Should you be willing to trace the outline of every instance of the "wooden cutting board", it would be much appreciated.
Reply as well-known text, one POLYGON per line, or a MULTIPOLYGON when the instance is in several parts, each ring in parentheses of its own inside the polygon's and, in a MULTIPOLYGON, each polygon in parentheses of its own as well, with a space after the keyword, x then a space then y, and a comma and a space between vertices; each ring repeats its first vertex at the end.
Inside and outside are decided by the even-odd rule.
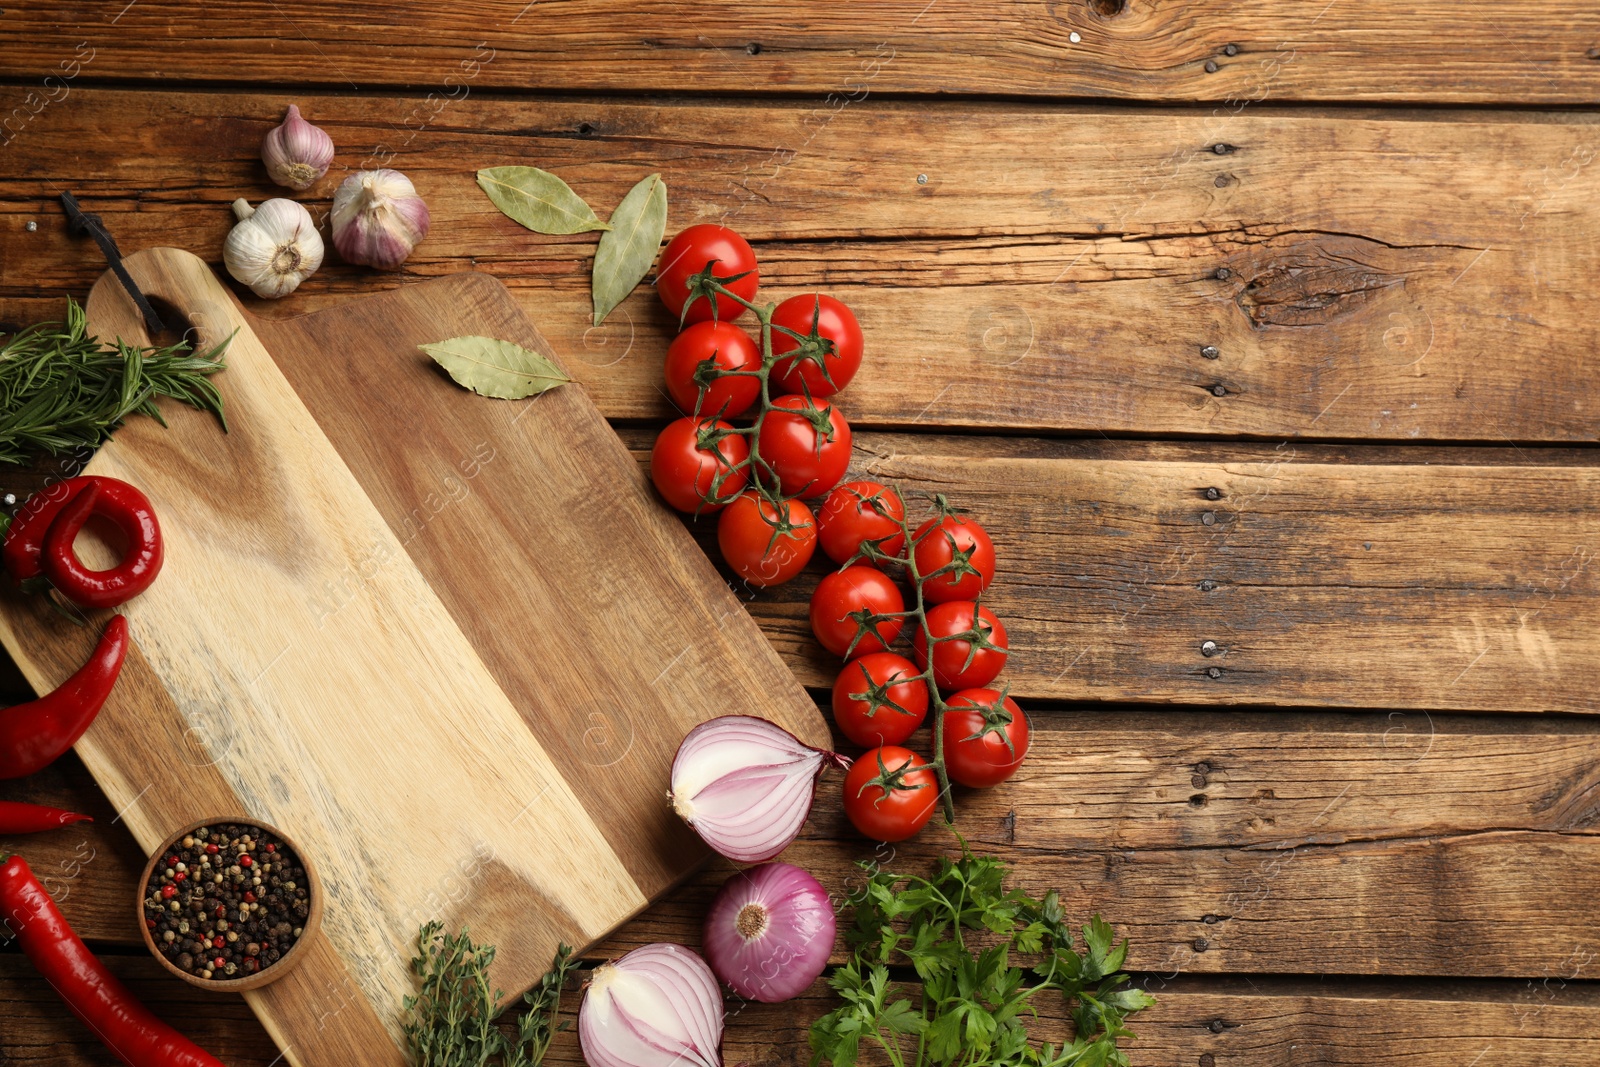
MULTIPOLYGON (((237 330, 220 377, 231 432, 224 436, 211 417, 167 404, 168 429, 135 418, 90 462, 90 472, 127 479, 150 495, 166 533, 166 568, 150 591, 124 607, 136 644, 110 702, 77 749, 146 851, 183 822, 241 812, 287 830, 318 866, 328 899, 323 931, 304 965, 248 999, 291 1062, 306 1067, 403 1063, 397 1020, 418 924, 436 918, 499 946, 496 983, 517 994, 546 970, 558 940, 584 946, 601 938, 698 865, 706 853, 665 802, 671 756, 694 723, 730 711, 768 716, 816 745, 828 741, 821 716, 676 517, 657 501, 628 452, 576 383, 524 402, 482 398, 451 383, 416 346, 462 334, 488 334, 554 356, 497 280, 473 272, 432 280, 300 318, 266 321, 246 312, 199 258, 179 250, 154 248, 125 261, 141 288, 178 308, 208 343, 237 330)), ((85 658, 97 632, 58 619, 40 600, 0 599, 0 637, 37 690, 55 686, 85 658)), ((142 344, 146 337, 132 302, 108 274, 87 304, 92 330, 142 344)))

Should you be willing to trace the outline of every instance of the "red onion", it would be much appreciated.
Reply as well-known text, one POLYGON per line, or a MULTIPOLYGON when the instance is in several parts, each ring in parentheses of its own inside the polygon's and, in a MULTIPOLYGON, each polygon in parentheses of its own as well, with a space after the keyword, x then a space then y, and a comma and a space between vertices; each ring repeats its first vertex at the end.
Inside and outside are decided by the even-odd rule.
POLYGON ((765 1002, 786 1002, 804 991, 824 972, 836 934, 835 914, 828 893, 809 873, 793 865, 778 861, 739 872, 728 879, 711 904, 703 934, 704 951, 714 973, 740 997, 765 1002))
POLYGON ((682 946, 661 943, 644 946, 594 970, 579 1011, 578 1032, 583 1056, 589 1067, 721 1067, 721 1045, 724 1023, 722 996, 710 968, 696 953, 682 946))
POLYGON ((777 725, 755 716, 727 715, 699 724, 687 734, 674 759, 671 780, 671 797, 675 811, 719 854, 739 862, 759 863, 775 857, 796 838, 809 812, 817 779, 827 764, 849 768, 849 758, 808 746, 777 725))

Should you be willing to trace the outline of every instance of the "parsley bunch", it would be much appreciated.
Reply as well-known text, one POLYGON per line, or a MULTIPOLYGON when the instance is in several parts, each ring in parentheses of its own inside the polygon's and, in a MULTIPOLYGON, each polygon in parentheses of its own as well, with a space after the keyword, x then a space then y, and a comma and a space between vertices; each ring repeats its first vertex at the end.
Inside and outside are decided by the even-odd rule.
POLYGON ((864 1042, 880 1048, 894 1067, 1017 1065, 1027 1067, 1126 1067, 1129 1062, 1116 1040, 1133 1035, 1123 1024, 1126 1016, 1155 1003, 1150 994, 1125 986, 1129 977, 1119 972, 1128 943, 1115 944, 1112 929, 1098 916, 1082 928, 1084 953, 1076 952, 1055 890, 1038 899, 1005 885, 1007 865, 993 857, 975 856, 964 844, 960 859, 944 859, 931 879, 879 871, 869 862, 859 864, 869 877, 847 900, 855 912, 854 928, 846 934, 853 956, 829 981, 844 1003, 811 1028, 812 1064, 854 1065, 864 1042), (1069 1043, 1032 1045, 1023 1019, 1038 1014, 1033 1000, 1051 990, 1069 1006, 1077 1034, 1069 1043), (922 987, 918 997, 891 981, 889 966, 904 963, 913 967, 922 987))

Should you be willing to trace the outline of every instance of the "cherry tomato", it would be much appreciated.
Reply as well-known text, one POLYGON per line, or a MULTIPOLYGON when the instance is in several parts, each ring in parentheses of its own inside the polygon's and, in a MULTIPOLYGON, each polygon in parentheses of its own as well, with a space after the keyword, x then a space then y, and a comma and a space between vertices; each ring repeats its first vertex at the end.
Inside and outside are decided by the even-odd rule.
POLYGON ((904 628, 904 618, 888 618, 871 624, 864 633, 859 625, 869 623, 868 616, 897 614, 904 611, 905 607, 901 591, 892 579, 877 569, 865 566, 851 566, 824 576, 818 584, 810 600, 810 621, 814 634, 825 648, 836 655, 848 658, 886 650, 904 628))
MULTIPOLYGON (((935 681, 941 688, 958 690, 985 686, 998 675, 1008 654, 1008 642, 1004 627, 988 608, 966 601, 937 604, 926 612, 928 630, 935 639, 963 634, 981 633, 984 641, 976 642, 970 638, 934 641, 933 670, 935 681), (974 607, 979 621, 974 625, 974 607)), ((927 640, 920 626, 913 636, 914 660, 924 670, 928 662, 927 640)))
POLYGON ((690 300, 689 279, 705 269, 708 263, 715 263, 713 274, 726 288, 747 300, 753 300, 758 286, 757 262, 751 246, 732 229, 714 224, 698 224, 686 228, 671 240, 662 253, 656 283, 659 296, 668 311, 690 323, 716 319, 727 322, 736 319, 747 310, 732 298, 718 295, 714 314, 711 300, 705 297, 696 298, 690 305, 686 316, 682 316, 685 303, 690 300), (725 280, 737 275, 746 275, 736 280, 725 280))
POLYGON ((1024 760, 1029 746, 1030 728, 1027 716, 1013 700, 988 687, 961 690, 949 698, 942 722, 942 745, 947 774, 953 780, 963 785, 980 788, 990 787, 1011 777, 1024 760))
POLYGON ((816 540, 814 516, 810 509, 798 500, 785 501, 782 523, 777 507, 752 492, 746 492, 727 506, 718 522, 718 543, 724 559, 733 570, 752 585, 764 587, 784 583, 799 573, 814 553, 816 540))
POLYGON ((931 519, 919 526, 912 538, 914 560, 919 574, 924 577, 923 594, 926 601, 936 603, 974 599, 993 582, 995 571, 995 549, 986 531, 975 522, 956 515, 939 519, 931 519), (946 566, 951 569, 935 577, 928 577, 946 566))
POLYGON ((852 661, 844 667, 833 686, 832 705, 837 726, 855 744, 868 748, 880 745, 900 745, 912 736, 924 720, 929 706, 928 688, 909 659, 892 652, 875 652, 852 661))
MULTIPOLYGON (((904 516, 904 504, 899 494, 876 482, 858 481, 843 484, 833 490, 817 513, 819 544, 830 559, 841 564, 852 560, 864 541, 876 541, 880 550, 892 556, 899 556, 906 541, 900 523, 904 516)), ((874 562, 863 557, 860 562, 876 566, 874 562)))
POLYGON ((790 395, 776 398, 763 419, 757 442, 760 457, 778 473, 783 494, 810 497, 823 495, 833 488, 843 476, 851 458, 852 434, 844 416, 835 406, 822 402, 812 404, 803 397, 790 395), (812 411, 824 427, 819 433, 812 411))
POLYGON ((857 829, 870 838, 885 842, 901 841, 916 834, 932 817, 938 798, 938 781, 935 771, 911 750, 899 746, 887 745, 871 750, 855 761, 844 780, 844 806, 846 814, 857 829))
POLYGON ((728 376, 709 377, 710 368, 701 372, 702 363, 727 370, 755 372, 760 370, 762 359, 758 345, 747 333, 730 323, 708 321, 691 324, 671 342, 667 352, 664 369, 667 388, 673 402, 683 411, 725 418, 735 417, 746 411, 760 394, 760 383, 757 377, 728 376), (697 373, 707 379, 703 395, 697 373))
POLYGON ((772 349, 775 356, 794 355, 775 363, 771 381, 780 392, 825 397, 844 389, 856 373, 862 360, 863 335, 854 315, 845 304, 829 296, 818 294, 807 294, 789 298, 778 305, 773 314, 772 349), (806 340, 799 340, 781 331, 780 326, 801 335, 806 340))
POLYGON ((684 417, 671 423, 659 434, 652 451, 650 469, 652 480, 661 494, 671 506, 680 511, 707 513, 719 511, 743 491, 747 480, 747 468, 740 466, 748 458, 749 448, 746 437, 735 434, 720 437, 711 448, 700 447, 704 439, 718 432, 733 431, 729 423, 713 419, 684 417))

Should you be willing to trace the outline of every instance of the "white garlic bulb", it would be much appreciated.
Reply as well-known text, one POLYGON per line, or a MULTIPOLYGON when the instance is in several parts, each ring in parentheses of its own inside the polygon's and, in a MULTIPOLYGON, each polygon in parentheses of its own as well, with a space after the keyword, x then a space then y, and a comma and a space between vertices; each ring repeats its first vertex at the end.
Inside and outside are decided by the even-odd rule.
POLYGON ((269 199, 253 209, 243 198, 234 201, 233 210, 239 220, 230 232, 224 246, 224 263, 230 275, 261 297, 278 298, 289 294, 321 265, 324 254, 324 243, 309 212, 299 203, 281 198, 269 199))
POLYGON ((328 134, 302 117, 297 106, 290 105, 283 123, 269 131, 263 140, 261 156, 273 181, 279 185, 302 191, 310 187, 326 173, 334 156, 334 144, 328 134))
POLYGON ((428 232, 430 221, 428 207, 402 172, 388 169, 357 172, 341 183, 334 195, 331 216, 333 241, 341 257, 348 262, 392 270, 404 262, 414 247, 428 232))

